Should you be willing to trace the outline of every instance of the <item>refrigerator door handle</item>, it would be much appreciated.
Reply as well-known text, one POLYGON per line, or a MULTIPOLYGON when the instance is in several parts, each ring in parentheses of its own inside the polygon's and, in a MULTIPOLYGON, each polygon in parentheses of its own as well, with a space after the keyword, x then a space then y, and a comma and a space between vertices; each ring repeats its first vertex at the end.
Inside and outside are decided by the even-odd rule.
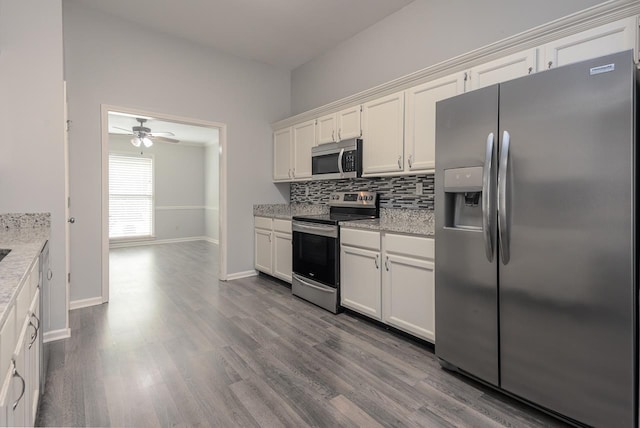
POLYGON ((510 261, 509 243, 509 236, 506 194, 506 185, 508 174, 508 168, 510 141, 510 136, 509 132, 505 130, 503 134, 500 156, 498 180, 498 231, 500 243, 500 252, 502 261, 505 266, 510 261))
POLYGON ((494 133, 490 133, 487 138, 486 147, 486 154, 483 173, 482 196, 482 204, 483 224, 484 240, 486 256, 489 262, 493 262, 493 237, 491 227, 491 221, 492 217, 495 213, 492 202, 492 193, 491 180, 493 173, 493 164, 492 166, 494 147, 494 133))

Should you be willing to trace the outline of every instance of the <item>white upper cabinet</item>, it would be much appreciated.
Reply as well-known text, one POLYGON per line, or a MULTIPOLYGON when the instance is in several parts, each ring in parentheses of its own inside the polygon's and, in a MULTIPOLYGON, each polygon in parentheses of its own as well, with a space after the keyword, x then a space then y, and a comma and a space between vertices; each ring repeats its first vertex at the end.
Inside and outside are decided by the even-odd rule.
POLYGON ((546 69, 560 66, 634 48, 634 59, 638 61, 636 48, 637 32, 637 17, 633 16, 556 40, 546 44, 543 48, 543 62, 541 68, 546 69))
POLYGON ((316 131, 315 119, 292 126, 293 134, 293 156, 294 160, 292 170, 292 178, 299 179, 311 178, 312 172, 312 164, 311 155, 312 147, 315 145, 316 131))
POLYGON ((361 120, 361 113, 362 107, 359 105, 341 111, 337 113, 337 120, 338 128, 337 141, 345 140, 346 139, 359 137, 362 135, 361 120))
POLYGON ((363 176, 370 176, 382 173, 388 175, 394 173, 402 172, 404 168, 403 151, 404 127, 404 91, 403 91, 368 102, 363 105, 362 119, 363 139, 363 176))
POLYGON ((292 178, 292 127, 288 127, 274 132, 274 158, 273 181, 290 181, 292 178))
POLYGON ((408 89, 405 93, 405 133, 404 138, 405 170, 415 172, 435 169, 435 134, 436 102, 464 92, 464 83, 463 74, 458 73, 408 89))
POLYGON ((537 71, 537 48, 534 48, 506 56, 477 66, 471 69, 468 75, 469 80, 467 84, 466 90, 473 90, 503 82, 530 74, 537 71))
POLYGON ((321 144, 341 141, 346 139, 360 137, 362 133, 361 122, 361 106, 357 105, 340 111, 336 113, 332 113, 321 117, 317 119, 316 143, 321 144))
POLYGON ((335 112, 317 119, 317 126, 316 128, 317 132, 316 143, 321 144, 335 142, 336 140, 337 118, 335 112))
POLYGON ((311 150, 315 144, 316 138, 316 120, 312 120, 282 129, 274 132, 274 152, 273 181, 291 181, 311 178, 312 169, 311 150))

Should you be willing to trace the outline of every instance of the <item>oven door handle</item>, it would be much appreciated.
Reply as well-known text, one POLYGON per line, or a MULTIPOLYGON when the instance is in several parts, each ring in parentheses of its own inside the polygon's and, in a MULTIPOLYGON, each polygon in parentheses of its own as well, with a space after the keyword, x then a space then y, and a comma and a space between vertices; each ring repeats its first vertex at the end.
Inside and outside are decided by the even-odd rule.
POLYGON ((338 238, 338 230, 336 226, 324 225, 310 225, 299 222, 292 222, 292 232, 298 232, 305 233, 333 238, 338 238))
POLYGON ((345 148, 341 149, 338 158, 338 169, 341 176, 341 178, 344 174, 343 166, 342 165, 343 161, 344 149, 345 148))
POLYGON ((330 287, 323 287, 316 285, 313 284, 303 280, 300 276, 296 275, 294 275, 297 281, 298 281, 304 285, 317 290, 328 293, 334 293, 336 290, 330 287))

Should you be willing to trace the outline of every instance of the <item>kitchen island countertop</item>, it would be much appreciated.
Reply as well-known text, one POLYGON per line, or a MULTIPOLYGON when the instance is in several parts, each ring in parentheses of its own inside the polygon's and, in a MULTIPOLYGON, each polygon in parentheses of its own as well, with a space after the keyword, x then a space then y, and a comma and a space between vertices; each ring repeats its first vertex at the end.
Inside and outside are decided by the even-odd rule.
POLYGON ((39 256, 50 235, 50 216, 47 212, 43 214, 0 214, 0 248, 11 250, 0 263, 0 326, 4 323, 6 316, 6 310, 15 300, 21 285, 28 274, 32 264, 39 256))

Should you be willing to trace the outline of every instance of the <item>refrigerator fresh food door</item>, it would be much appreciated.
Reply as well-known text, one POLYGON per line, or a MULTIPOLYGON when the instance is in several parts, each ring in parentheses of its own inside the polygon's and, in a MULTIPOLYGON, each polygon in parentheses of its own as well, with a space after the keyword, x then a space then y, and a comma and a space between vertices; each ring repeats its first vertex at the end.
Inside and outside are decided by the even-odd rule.
POLYGON ((448 363, 493 385, 499 385, 498 346, 496 239, 496 222, 495 193, 497 161, 498 86, 493 86, 438 102, 436 125, 435 225, 436 337, 435 351, 438 357, 448 363))
POLYGON ((635 426, 635 343, 634 180, 634 105, 636 77, 631 51, 543 72, 502 84, 500 88, 500 129, 501 143, 498 199, 501 254, 499 258, 501 386, 509 392, 585 424, 595 426, 635 426))

